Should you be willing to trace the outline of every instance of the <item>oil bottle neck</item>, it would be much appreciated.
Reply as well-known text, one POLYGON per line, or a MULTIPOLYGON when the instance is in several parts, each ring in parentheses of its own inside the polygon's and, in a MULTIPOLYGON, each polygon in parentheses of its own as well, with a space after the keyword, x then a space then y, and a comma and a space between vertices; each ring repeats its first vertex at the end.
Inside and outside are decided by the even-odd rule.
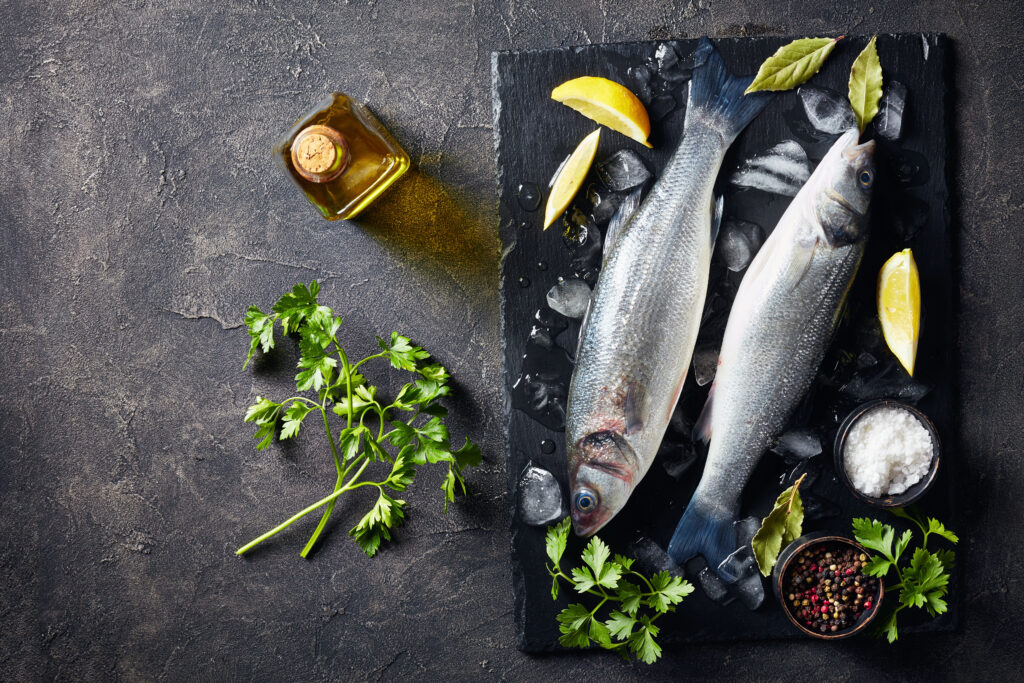
POLYGON ((297 135, 291 146, 291 158, 296 171, 304 178, 314 183, 326 183, 338 177, 349 167, 350 153, 345 139, 336 129, 322 125, 313 125, 305 128, 297 135))

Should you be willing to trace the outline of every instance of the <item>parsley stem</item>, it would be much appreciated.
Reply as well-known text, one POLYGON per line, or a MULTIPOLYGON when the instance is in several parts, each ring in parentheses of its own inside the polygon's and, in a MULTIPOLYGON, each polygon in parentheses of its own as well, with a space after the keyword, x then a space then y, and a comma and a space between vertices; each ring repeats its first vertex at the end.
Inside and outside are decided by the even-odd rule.
POLYGON ((366 362, 373 359, 385 357, 387 355, 387 351, 376 354, 374 354, 363 359, 356 363, 353 367, 353 371, 357 369, 366 362))
POLYGON ((347 483, 319 501, 305 508, 277 526, 238 549, 235 554, 241 555, 281 531, 308 514, 325 505, 331 503, 347 491, 358 486, 355 482, 369 462, 368 458, 347 483))

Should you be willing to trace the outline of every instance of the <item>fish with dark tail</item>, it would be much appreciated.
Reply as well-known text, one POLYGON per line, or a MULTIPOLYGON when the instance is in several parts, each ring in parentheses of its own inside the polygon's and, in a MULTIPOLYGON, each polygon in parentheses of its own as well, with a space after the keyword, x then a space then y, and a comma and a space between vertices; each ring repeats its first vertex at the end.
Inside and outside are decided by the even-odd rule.
POLYGON ((811 385, 830 344, 841 310, 863 255, 869 227, 867 217, 874 178, 874 141, 858 144, 858 130, 850 130, 835 143, 800 190, 746 271, 727 320, 716 377, 694 434, 711 443, 702 478, 672 537, 667 553, 679 564, 699 554, 728 582, 734 579, 720 563, 736 549, 736 523, 742 490, 763 453, 785 425, 811 385))
POLYGON ((571 517, 577 535, 589 537, 619 512, 654 460, 689 368, 706 295, 711 255, 722 207, 713 197, 713 187, 728 146, 772 97, 766 93, 743 94, 753 78, 732 76, 712 44, 703 38, 695 52, 682 140, 653 188, 633 215, 608 242, 604 262, 584 324, 569 392, 566 426, 571 517))

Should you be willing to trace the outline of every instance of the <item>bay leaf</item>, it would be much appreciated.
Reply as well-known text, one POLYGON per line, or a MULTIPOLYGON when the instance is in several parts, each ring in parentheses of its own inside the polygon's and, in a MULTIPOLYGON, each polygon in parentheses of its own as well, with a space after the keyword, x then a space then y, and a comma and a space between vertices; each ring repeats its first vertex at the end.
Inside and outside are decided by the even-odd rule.
POLYGON ((771 574, 782 548, 798 538, 802 533, 802 525, 804 517, 804 509, 798 489, 803 476, 779 495, 769 515, 763 519, 761 527, 754 536, 751 542, 753 552, 761 572, 765 577, 771 574))
POLYGON ((830 38, 805 38, 796 40, 780 48, 770 57, 762 63, 753 81, 745 92, 789 90, 804 83, 817 73, 825 60, 834 48, 838 39, 830 38))
POLYGON ((849 100, 857 120, 859 130, 862 134, 866 126, 877 114, 882 93, 883 77, 876 46, 877 36, 874 36, 853 63, 850 74, 849 83, 849 100))

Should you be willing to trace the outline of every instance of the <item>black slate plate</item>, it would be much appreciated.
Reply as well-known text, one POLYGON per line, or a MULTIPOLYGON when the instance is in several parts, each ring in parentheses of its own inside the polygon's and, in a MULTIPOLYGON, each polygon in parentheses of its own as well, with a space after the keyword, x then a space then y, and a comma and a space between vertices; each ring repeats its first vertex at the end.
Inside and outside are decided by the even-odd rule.
MULTIPOLYGON (((922 280, 924 314, 916 377, 931 389, 917 405, 935 421, 943 440, 944 460, 938 481, 920 507, 954 527, 953 484, 959 457, 955 441, 955 265, 947 192, 947 40, 940 35, 881 35, 877 44, 886 78, 909 86, 902 140, 880 145, 871 241, 851 296, 849 314, 822 369, 839 379, 819 382, 792 422, 819 430, 825 451, 809 462, 819 476, 806 491, 836 514, 805 523, 805 530, 831 529, 850 534, 850 517, 868 514, 896 524, 890 514, 861 506, 835 479, 831 463, 831 438, 838 423, 857 402, 840 390, 857 367, 856 355, 867 349, 883 368, 891 361, 873 333, 875 278, 884 259, 906 245, 913 249, 922 280)), ((543 423, 520 408, 528 405, 517 383, 524 369, 524 353, 535 359, 539 348, 528 341, 537 313, 545 307, 545 294, 558 279, 580 271, 558 225, 541 232, 542 211, 519 199, 521 184, 534 182, 542 190, 560 162, 596 124, 548 98, 553 86, 580 75, 601 75, 637 88, 627 69, 653 57, 659 42, 644 42, 493 54, 492 73, 503 251, 501 292, 505 371, 507 444, 513 580, 518 646, 527 652, 558 649, 556 615, 568 600, 551 601, 542 529, 523 524, 516 513, 518 477, 530 461, 553 472, 566 488, 564 434, 550 409, 543 423)), ((830 142, 809 127, 796 92, 781 93, 736 141, 725 160, 718 187, 725 193, 725 217, 751 221, 771 231, 790 198, 728 187, 723 179, 744 160, 788 138, 798 141, 815 164, 830 142)), ((699 478, 702 460, 675 478, 668 471, 688 445, 684 425, 666 435, 666 445, 624 510, 599 535, 618 552, 628 552, 636 539, 647 538, 664 548, 699 478)), ((677 611, 661 620, 663 643, 799 637, 769 594, 761 608, 752 612, 736 602, 723 607, 713 603, 698 589, 677 611)), ((652 125, 651 151, 611 131, 603 131, 597 162, 620 149, 634 149, 657 177, 681 135, 684 112, 682 107, 652 125)), ((764 515, 792 469, 778 455, 767 453, 744 493, 744 515, 764 515)), ((788 38, 739 38, 714 41, 733 73, 753 73, 761 62, 788 38)), ((850 63, 867 42, 867 37, 844 39, 811 84, 845 93, 850 63)), ((707 387, 697 387, 691 371, 677 413, 682 424, 692 422, 704 400, 707 387)), ((906 622, 900 632, 949 630, 955 627, 958 600, 953 595, 950 612, 935 621, 906 622)), ((743 273, 726 272, 716 258, 707 300, 736 286, 743 273)), ((561 348, 574 350, 578 324, 565 320, 567 327, 555 340, 561 348)), ((566 385, 571 366, 554 352, 557 381, 566 385)), ((693 53, 697 40, 668 41, 684 58, 693 53)), ((565 558, 578 559, 582 544, 572 540, 565 558)), ((685 104, 686 82, 668 91, 685 104)), ((716 341, 710 325, 698 343, 716 341)), ((894 395, 894 390, 878 390, 874 395, 894 395)))

